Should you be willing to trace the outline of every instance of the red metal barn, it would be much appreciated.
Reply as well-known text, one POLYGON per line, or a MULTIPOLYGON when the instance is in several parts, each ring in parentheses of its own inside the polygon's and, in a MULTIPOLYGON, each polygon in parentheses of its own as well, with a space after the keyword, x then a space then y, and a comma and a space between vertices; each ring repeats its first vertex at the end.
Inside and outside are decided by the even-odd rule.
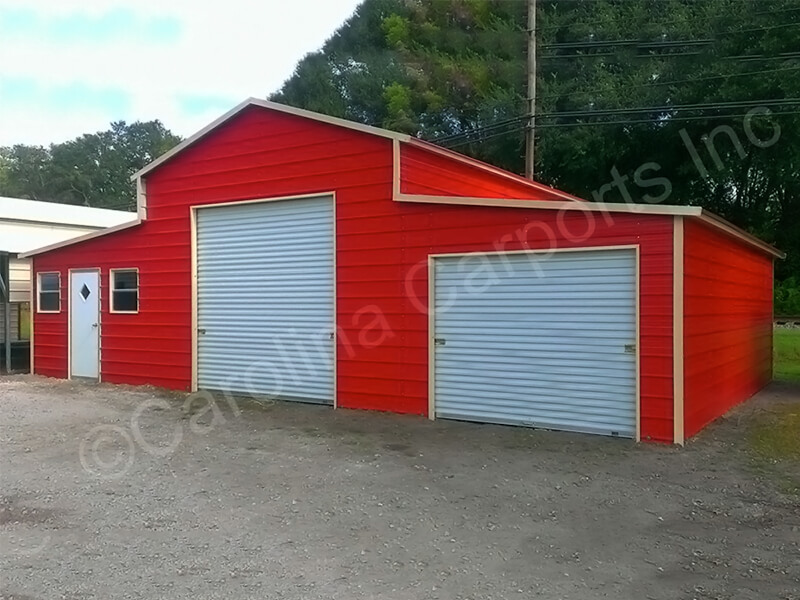
POLYGON ((259 100, 248 100, 137 174, 139 221, 32 253, 37 289, 32 361, 35 373, 59 378, 86 377, 114 383, 149 384, 179 390, 203 389, 481 422, 513 424, 679 443, 765 385, 771 378, 773 248, 699 208, 588 202, 410 137, 259 100))

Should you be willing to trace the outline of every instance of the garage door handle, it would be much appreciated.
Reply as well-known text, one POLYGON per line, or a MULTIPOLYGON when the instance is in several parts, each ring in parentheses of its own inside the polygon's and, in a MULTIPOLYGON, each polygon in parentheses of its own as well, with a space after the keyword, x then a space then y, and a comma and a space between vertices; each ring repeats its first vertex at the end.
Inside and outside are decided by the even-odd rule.
POLYGON ((206 329, 204 328, 198 328, 198 330, 197 330, 200 335, 205 335, 206 333, 206 329))
POLYGON ((636 350, 636 345, 634 344, 626 344, 624 347, 624 352, 630 354, 635 354, 636 350))
POLYGON ((443 338, 434 338, 434 341, 435 345, 439 346, 443 346, 446 345, 446 340, 443 338))

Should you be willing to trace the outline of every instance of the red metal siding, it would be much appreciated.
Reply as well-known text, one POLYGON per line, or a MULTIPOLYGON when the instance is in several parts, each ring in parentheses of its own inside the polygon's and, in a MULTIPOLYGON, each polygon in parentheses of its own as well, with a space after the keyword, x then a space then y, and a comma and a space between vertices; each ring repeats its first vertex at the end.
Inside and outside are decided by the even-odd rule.
POLYGON ((34 332, 35 372, 46 376, 64 378, 66 374, 67 323, 64 317, 68 296, 68 281, 66 273, 60 270, 61 260, 57 268, 40 268, 39 257, 34 257, 32 267, 33 281, 38 282, 37 272, 60 272, 61 313, 38 313, 38 288, 34 288, 33 309, 32 317, 35 323, 34 332))
POLYGON ((138 227, 34 257, 33 268, 37 271, 60 271, 62 284, 62 311, 58 314, 34 314, 34 371, 39 374, 57 377, 67 377, 67 321, 69 312, 68 279, 70 268, 100 268, 101 321, 101 379, 113 383, 148 384, 175 389, 188 389, 187 381, 191 373, 190 349, 185 341, 190 334, 190 289, 187 265, 190 261, 190 248, 175 239, 162 223, 148 221, 138 227), (140 313, 136 315, 111 313, 109 303, 109 268, 139 267, 140 313))
MULTIPOLYGON (((432 253, 532 248, 641 244, 641 391, 642 437, 665 441, 672 440, 672 218, 620 214, 607 217, 586 213, 402 203, 391 201, 392 143, 384 139, 268 110, 249 109, 147 176, 148 219, 141 227, 36 257, 36 269, 101 266, 106 286, 108 267, 139 266, 142 308, 139 315, 110 315, 103 305, 102 377, 106 382, 149 383, 179 389, 189 388, 191 347, 189 205, 257 198, 335 191, 337 204, 337 323, 339 332, 337 376, 338 406, 373 409, 425 415, 427 411, 427 256, 432 253)), ((461 180, 463 164, 436 156, 434 170, 416 169, 404 160, 412 190, 457 193, 454 182, 461 180), (456 174, 443 183, 442 169, 450 168, 456 174)), ((66 376, 66 345, 59 354, 51 347, 48 356, 36 343, 36 372, 49 375, 66 376)), ((514 193, 503 178, 478 170, 471 194, 480 189, 503 198, 514 193)), ((66 311, 49 322, 37 318, 37 343, 41 328, 65 327, 66 311)))
POLYGON ((339 360, 339 405, 344 406, 427 414, 428 351, 427 316, 418 309, 427 305, 427 255, 435 253, 549 248, 554 238, 558 248, 640 244, 641 260, 641 392, 642 438, 672 442, 672 223, 670 217, 641 217, 634 215, 614 215, 614 224, 606 225, 600 217, 594 218, 594 232, 587 241, 566 240, 562 231, 587 231, 587 219, 581 212, 527 211, 511 208, 493 208, 381 203, 392 212, 376 219, 362 218, 358 206, 339 204, 338 275, 340 324, 352 339, 359 331, 347 325, 346 319, 365 304, 377 303, 386 313, 394 338, 352 360, 339 360), (380 283, 381 297, 377 297, 375 284, 380 283), (528 223, 536 224, 525 233, 528 223))
POLYGON ((747 399, 769 382, 772 376, 772 286, 773 264, 771 257, 701 224, 687 221, 685 225, 684 300, 684 357, 685 435, 689 437, 737 404, 747 399))
POLYGON ((414 144, 402 145, 401 162, 401 192, 407 194, 438 195, 468 197, 507 198, 542 200, 565 200, 543 186, 542 189, 533 188, 530 184, 516 177, 504 177, 492 174, 476 165, 456 160, 427 149, 422 145, 414 144))

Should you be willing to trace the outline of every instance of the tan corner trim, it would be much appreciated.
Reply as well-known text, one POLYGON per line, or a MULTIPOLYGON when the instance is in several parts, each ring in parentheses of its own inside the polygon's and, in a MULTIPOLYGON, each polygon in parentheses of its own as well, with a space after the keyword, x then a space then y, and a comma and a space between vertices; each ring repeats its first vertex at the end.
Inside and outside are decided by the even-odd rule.
POLYGON ((401 195, 401 155, 400 142, 397 140, 393 140, 392 145, 392 160, 393 164, 392 175, 392 197, 395 199, 401 195))
POLYGON ((703 210, 699 218, 699 220, 711 226, 719 229, 731 236, 747 244, 754 246, 763 251, 777 258, 785 259, 786 254, 729 222, 723 218, 707 211, 703 210))
POLYGON ((71 298, 71 290, 72 286, 71 277, 72 269, 67 269, 67 305, 66 309, 67 331, 67 379, 72 380, 71 363, 72 337, 71 309, 72 307, 71 298))
POLYGON ((411 146, 455 160, 459 162, 493 174, 522 185, 541 191, 543 191, 566 200, 574 202, 586 202, 586 200, 538 182, 527 179, 521 176, 484 162, 436 145, 436 144, 415 138, 411 138, 407 143, 411 146))
POLYGON ((428 268, 427 272, 428 276, 428 417, 431 421, 436 419, 435 408, 435 299, 435 256, 428 254, 428 268))
POLYGON ((640 276, 641 278, 640 257, 640 246, 636 244, 635 249, 635 351, 635 381, 636 425, 635 442, 641 442, 641 336, 641 303, 640 299, 641 293, 640 276))
POLYGON ((198 389, 198 310, 197 277, 197 237, 196 212, 199 206, 190 206, 190 238, 191 270, 191 376, 190 391, 195 393, 198 389))
POLYGON ((673 220, 673 358, 673 443, 683 445, 685 441, 684 422, 684 295, 684 217, 676 216, 673 220))
POLYGON ((266 100, 252 97, 242 102, 192 135, 182 142, 131 176, 131 181, 142 177, 201 139, 218 127, 249 107, 255 106, 320 122, 376 136, 394 140, 405 141, 412 139, 407 135, 339 118, 321 114, 266 100))
POLYGON ((332 233, 333 269, 333 313, 332 317, 333 353, 333 410, 338 409, 338 322, 338 288, 337 283, 338 275, 337 268, 338 264, 337 257, 337 198, 335 192, 331 192, 333 207, 333 229, 332 233))
POLYGON ((73 245, 96 238, 141 225, 142 219, 138 218, 122 224, 92 232, 67 240, 53 244, 20 254, 19 258, 29 258, 33 256, 61 248, 73 245))
POLYGON ((30 306, 29 311, 30 325, 29 357, 30 373, 35 375, 35 366, 34 362, 35 352, 35 332, 36 308, 38 308, 38 299, 35 287, 36 275, 34 269, 34 259, 29 259, 30 265, 30 276, 29 280, 30 296, 30 306))
POLYGON ((501 207, 558 210, 569 210, 589 212, 606 212, 663 215, 677 215, 698 216, 702 213, 700 208, 683 206, 612 203, 536 200, 494 198, 415 195, 400 193, 395 197, 395 201, 402 202, 501 207))
POLYGON ((147 219, 147 208, 146 185, 145 180, 141 177, 136 177, 136 190, 137 210, 138 218, 143 221, 147 219))

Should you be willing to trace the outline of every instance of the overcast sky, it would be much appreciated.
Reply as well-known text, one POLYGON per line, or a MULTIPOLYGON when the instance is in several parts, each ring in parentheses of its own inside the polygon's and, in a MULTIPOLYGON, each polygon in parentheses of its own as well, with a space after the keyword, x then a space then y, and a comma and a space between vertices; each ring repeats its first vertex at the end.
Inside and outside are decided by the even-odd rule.
POLYGON ((0 145, 58 143, 82 134, 106 129, 111 120, 160 120, 172 131, 186 137, 249 96, 264 97, 279 88, 305 53, 316 50, 353 13, 360 0, 0 0, 0 145))

